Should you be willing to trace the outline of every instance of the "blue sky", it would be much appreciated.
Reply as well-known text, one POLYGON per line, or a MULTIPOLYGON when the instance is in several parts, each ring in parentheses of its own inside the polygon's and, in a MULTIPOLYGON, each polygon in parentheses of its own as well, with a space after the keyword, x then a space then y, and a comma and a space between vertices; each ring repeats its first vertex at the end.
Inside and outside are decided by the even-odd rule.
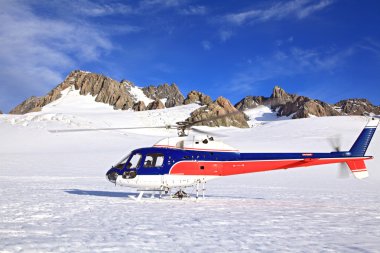
POLYGON ((214 99, 221 95, 235 103, 247 95, 270 95, 274 86, 279 85, 289 92, 312 97, 333 103, 345 98, 360 97, 367 98, 375 104, 380 106, 380 2, 375 0, 294 0, 236 1, 156 0, 134 1, 34 1, 0 0, 0 110, 7 112, 27 97, 44 95, 63 80, 71 70, 80 69, 103 74, 118 80, 127 79, 139 86, 156 85, 163 83, 177 83, 184 95, 193 90, 199 90, 209 95, 214 99))

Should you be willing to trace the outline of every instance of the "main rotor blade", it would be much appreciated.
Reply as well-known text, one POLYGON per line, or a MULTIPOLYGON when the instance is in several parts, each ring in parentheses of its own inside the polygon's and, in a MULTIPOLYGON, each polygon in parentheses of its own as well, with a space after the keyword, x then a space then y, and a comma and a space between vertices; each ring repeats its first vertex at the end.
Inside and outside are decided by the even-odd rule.
POLYGON ((202 130, 192 127, 191 126, 190 130, 195 132, 211 136, 226 137, 226 135, 224 135, 217 133, 209 131, 202 130))
POLYGON ((123 130, 144 129, 168 129, 177 128, 174 126, 169 125, 165 126, 161 126, 143 127, 127 127, 109 128, 91 128, 73 129, 56 129, 48 130, 49 132, 54 133, 74 132, 78 132, 97 131, 104 131, 123 130))
POLYGON ((225 114, 209 118, 195 121, 191 122, 188 123, 188 127, 190 127, 196 124, 200 123, 207 122, 223 118, 235 115, 243 112, 237 111, 234 112, 225 114))

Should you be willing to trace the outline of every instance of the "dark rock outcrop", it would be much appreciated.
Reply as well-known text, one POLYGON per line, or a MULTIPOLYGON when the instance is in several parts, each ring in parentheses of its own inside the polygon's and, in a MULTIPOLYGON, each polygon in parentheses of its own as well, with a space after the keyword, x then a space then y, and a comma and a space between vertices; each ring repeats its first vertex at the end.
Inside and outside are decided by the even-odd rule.
POLYGON ((143 101, 139 101, 135 103, 132 108, 134 111, 144 111, 146 110, 146 106, 144 102, 143 101))
POLYGON ((342 113, 348 115, 380 115, 380 106, 374 106, 371 102, 366 99, 349 99, 345 100, 342 100, 335 104, 335 106, 339 108, 342 113))
POLYGON ((192 90, 187 96, 183 103, 185 105, 193 103, 198 103, 201 105, 207 105, 213 102, 210 96, 206 95, 205 94, 198 91, 192 90))
POLYGON ((278 86, 275 86, 273 90, 272 94, 270 97, 258 96, 248 96, 244 98, 235 105, 236 108, 241 111, 243 110, 250 109, 254 108, 260 105, 263 105, 271 107, 276 107, 280 105, 286 104, 287 102, 291 102, 295 100, 298 96, 296 95, 286 93, 283 89, 278 86))
POLYGON ((264 100, 265 98, 261 96, 257 97, 258 96, 247 96, 237 103, 235 106, 239 111, 243 111, 249 109, 255 108, 260 105, 262 105, 264 104, 264 100))
POLYGON ((148 110, 163 109, 165 108, 165 105, 160 101, 162 100, 157 99, 156 100, 151 102, 151 103, 148 104, 147 109, 148 110))
POLYGON ((232 114, 232 115, 210 121, 207 121, 196 124, 198 125, 202 125, 214 127, 215 126, 233 126, 241 128, 245 128, 249 127, 247 121, 247 119, 244 113, 240 112, 232 105, 228 99, 220 97, 212 103, 210 103, 206 106, 200 108, 191 113, 191 116, 185 121, 193 122, 212 118, 227 114, 232 114))
POLYGON ((44 103, 43 100, 43 98, 32 96, 24 101, 19 105, 12 109, 9 113, 12 114, 24 114, 29 112, 33 112, 40 111, 44 103))
POLYGON ((129 93, 125 84, 116 81, 103 75, 86 72, 78 70, 71 72, 64 81, 46 95, 42 97, 32 97, 26 100, 21 104, 14 108, 10 113, 13 114, 22 114, 35 111, 40 111, 42 107, 58 99, 61 95, 61 91, 73 86, 77 90, 79 90, 81 95, 85 95, 90 94, 95 97, 95 101, 110 104, 116 109, 130 109, 133 105, 133 99, 129 93))
POLYGON ((176 106, 181 105, 183 104, 184 98, 182 94, 175 83, 170 85, 166 83, 165 84, 157 86, 157 87, 153 86, 149 86, 142 89, 145 95, 149 98, 154 100, 165 99, 166 99, 165 105, 167 108, 176 106))
POLYGON ((275 86, 272 93, 271 97, 255 96, 248 96, 243 99, 234 106, 241 111, 248 109, 254 108, 261 105, 269 106, 273 111, 277 111, 277 116, 291 116, 293 119, 298 118, 306 118, 312 116, 336 116, 340 114, 333 106, 324 102, 318 100, 314 100, 304 96, 300 96, 293 94, 289 94, 285 92, 281 87, 275 86))
POLYGON ((277 103, 282 104, 286 102, 291 101, 294 97, 294 95, 291 95, 285 92, 285 90, 278 86, 275 86, 273 90, 272 94, 270 98, 275 101, 277 101, 277 103))
POLYGON ((278 116, 292 116, 293 119, 300 118, 306 118, 312 116, 322 117, 323 116, 336 116, 341 114, 330 105, 318 100, 314 100, 307 97, 302 96, 298 96, 292 101, 286 102, 285 104, 281 104, 276 107, 278 116))

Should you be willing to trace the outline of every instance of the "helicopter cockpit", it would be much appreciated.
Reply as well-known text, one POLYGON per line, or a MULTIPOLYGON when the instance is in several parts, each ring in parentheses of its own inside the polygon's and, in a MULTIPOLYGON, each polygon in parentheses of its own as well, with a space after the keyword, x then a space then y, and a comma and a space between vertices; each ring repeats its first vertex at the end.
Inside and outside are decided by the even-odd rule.
POLYGON ((109 180, 112 182, 116 181, 117 176, 121 174, 124 179, 132 179, 136 177, 138 170, 143 171, 147 170, 151 171, 151 169, 158 170, 155 172, 158 172, 160 168, 164 165, 164 161, 165 155, 161 152, 149 152, 139 149, 141 150, 136 150, 131 153, 125 157, 110 169, 106 174, 109 180))
POLYGON ((115 165, 114 168, 121 170, 125 169, 125 170, 122 175, 122 177, 126 179, 130 179, 136 177, 136 171, 137 169, 140 165, 142 158, 142 154, 140 153, 132 153, 128 155, 115 165))
POLYGON ((140 163, 142 157, 143 156, 139 153, 132 154, 132 153, 125 157, 114 166, 114 168, 120 169, 120 170, 124 169, 125 165, 127 164, 126 168, 128 169, 129 168, 134 169, 132 168, 137 168, 140 163))

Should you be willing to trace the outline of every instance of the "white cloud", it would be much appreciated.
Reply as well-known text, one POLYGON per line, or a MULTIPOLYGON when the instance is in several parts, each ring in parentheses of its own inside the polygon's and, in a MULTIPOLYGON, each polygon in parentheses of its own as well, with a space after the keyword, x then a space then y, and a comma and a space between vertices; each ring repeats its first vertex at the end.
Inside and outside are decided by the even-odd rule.
POLYGON ((288 37, 287 39, 283 40, 282 39, 278 40, 275 41, 275 45, 278 47, 282 46, 283 45, 293 43, 294 39, 294 37, 292 36, 288 37))
MULTIPOLYGON (((83 20, 70 19, 70 21, 61 19, 55 16, 49 17, 44 17, 35 13, 33 7, 28 2, 20 1, 2 1, 2 10, 0 14, 0 79, 2 95, 8 97, 9 101, 14 100, 20 102, 21 98, 25 98, 31 95, 41 95, 51 89, 53 85, 57 84, 63 80, 65 74, 69 71, 77 68, 83 62, 95 61, 99 60, 101 56, 113 50, 114 46, 110 39, 108 34, 87 23, 83 20)), ((7 106, 1 105, 3 108, 7 106)))
POLYGON ((318 3, 314 4, 311 4, 302 8, 297 11, 296 15, 301 19, 306 17, 317 11, 321 10, 325 8, 333 3, 332 0, 323 0, 318 3))
POLYGON ((112 15, 117 14, 128 14, 133 12, 133 8, 130 6, 125 4, 119 3, 106 2, 104 3, 98 3, 93 1, 85 0, 79 0, 75 1, 65 1, 61 3, 63 8, 64 6, 67 8, 75 12, 85 15, 95 17, 112 15))
POLYGON ((246 92, 254 90, 255 86, 266 80, 277 80, 281 77, 307 73, 328 73, 333 72, 338 68, 344 65, 345 60, 353 54, 355 50, 355 47, 350 47, 344 50, 339 51, 335 50, 331 50, 324 52, 320 52, 316 50, 305 49, 294 47, 284 51, 277 51, 270 56, 257 58, 252 61, 247 67, 234 75, 228 85, 230 87, 235 87, 235 91, 244 91, 246 92))
POLYGON ((206 40, 205 40, 201 42, 203 49, 207 51, 210 50, 211 50, 212 46, 210 42, 206 40))
POLYGON ((272 20, 281 20, 285 18, 293 16, 299 19, 303 19, 312 14, 325 8, 334 2, 331 0, 322 0, 318 1, 308 0, 294 0, 289 2, 279 2, 267 8, 263 9, 253 9, 238 13, 229 14, 225 16, 225 20, 232 24, 241 25, 247 23, 255 23, 266 22, 272 20))
POLYGON ((224 42, 231 38, 233 36, 233 32, 228 30, 220 30, 219 32, 219 36, 222 42, 224 42))
POLYGON ((205 15, 207 12, 207 10, 205 6, 189 6, 185 8, 183 8, 180 12, 181 14, 186 15, 205 15))
POLYGON ((141 9, 162 9, 167 8, 178 7, 182 5, 187 1, 185 0, 144 0, 140 2, 139 7, 141 9))
POLYGON ((361 49, 368 51, 375 55, 376 57, 380 57, 380 42, 377 41, 371 38, 367 38, 363 41, 359 43, 358 42, 358 47, 361 49))

